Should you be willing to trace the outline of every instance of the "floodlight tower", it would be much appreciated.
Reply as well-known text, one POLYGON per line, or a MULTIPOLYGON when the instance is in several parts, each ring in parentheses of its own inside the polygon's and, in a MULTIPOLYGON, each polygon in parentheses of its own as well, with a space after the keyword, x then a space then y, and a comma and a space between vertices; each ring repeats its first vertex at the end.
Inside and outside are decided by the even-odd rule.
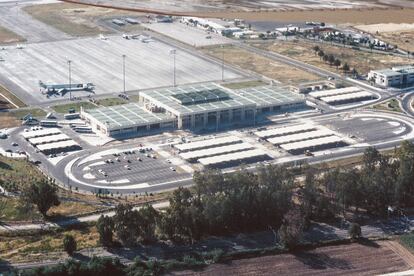
POLYGON ((70 100, 72 100, 72 96, 71 94, 72 90, 71 89, 72 87, 71 82, 72 84, 71 75, 71 67, 72 61, 70 60, 67 61, 68 67, 68 72, 69 86, 69 90, 70 100))
POLYGON ((126 91, 126 72, 125 67, 126 55, 124 54, 122 55, 123 63, 123 92, 125 95, 126 91))
POLYGON ((170 54, 173 55, 173 85, 175 88, 176 84, 176 49, 172 49, 171 51, 170 49, 170 54))
POLYGON ((224 80, 224 67, 225 69, 224 64, 224 58, 225 60, 224 51, 224 45, 221 45, 222 55, 222 59, 221 70, 222 68, 221 73, 221 77, 223 82, 224 80))

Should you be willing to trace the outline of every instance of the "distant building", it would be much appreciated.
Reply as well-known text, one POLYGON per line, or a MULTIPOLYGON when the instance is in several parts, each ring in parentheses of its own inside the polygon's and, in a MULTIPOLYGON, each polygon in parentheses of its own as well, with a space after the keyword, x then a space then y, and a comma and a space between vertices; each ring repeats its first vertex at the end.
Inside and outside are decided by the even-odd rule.
POLYGON ((157 15, 155 19, 157 23, 171 23, 173 22, 173 18, 171 16, 167 16, 157 15))
POLYGON ((372 70, 368 75, 368 80, 373 81, 377 85, 384 87, 395 87, 399 88, 404 87, 414 86, 414 65, 406 66, 394 67, 390 69, 376 70, 372 70))
POLYGON ((202 18, 194 17, 182 17, 180 21, 182 23, 203 29, 207 31, 216 32, 214 33, 222 34, 222 31, 226 29, 228 27, 223 24, 210 20, 202 18))

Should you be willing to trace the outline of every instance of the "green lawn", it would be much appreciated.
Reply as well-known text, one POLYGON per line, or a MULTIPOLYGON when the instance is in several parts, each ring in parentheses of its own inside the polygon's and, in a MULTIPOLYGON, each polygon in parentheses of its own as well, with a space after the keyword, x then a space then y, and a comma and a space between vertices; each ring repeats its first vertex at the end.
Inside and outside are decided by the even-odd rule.
POLYGON ((410 251, 414 253, 414 233, 409 233, 411 234, 406 234, 399 237, 399 242, 410 251))
POLYGON ((81 106, 86 109, 93 109, 97 107, 97 106, 90 102, 76 102, 67 104, 52 106, 52 107, 57 113, 66 114, 70 111, 68 110, 74 108, 76 112, 79 112, 81 106))
POLYGON ((116 98, 112 98, 100 99, 95 102, 98 104, 98 105, 107 107, 110 106, 120 105, 128 103, 129 101, 126 100, 118 97, 116 98))
POLYGON ((262 81, 258 80, 252 80, 254 81, 249 81, 233 83, 223 84, 222 86, 226 87, 230 89, 239 89, 256 87, 265 85, 267 84, 262 81))
POLYGON ((392 99, 383 103, 379 104, 373 106, 374 109, 378 109, 382 110, 398 112, 402 112, 401 107, 400 109, 399 101, 396 99, 392 99))

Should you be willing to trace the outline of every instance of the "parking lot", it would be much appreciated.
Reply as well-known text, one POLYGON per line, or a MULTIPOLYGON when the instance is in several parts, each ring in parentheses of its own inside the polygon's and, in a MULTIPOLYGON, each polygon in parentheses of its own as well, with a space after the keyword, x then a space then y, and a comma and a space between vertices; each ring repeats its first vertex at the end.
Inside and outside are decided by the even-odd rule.
MULTIPOLYGON (((120 93, 123 89, 123 63, 122 54, 126 55, 125 65, 126 69, 126 91, 173 85, 174 58, 171 52, 172 46, 156 40, 151 39, 151 42, 143 42, 137 39, 127 40, 118 35, 110 37, 106 40, 101 40, 97 38, 90 38, 33 44, 26 45, 22 50, 15 47, 9 47, 1 53, 5 61, 0 65, 0 82, 9 83, 20 88, 16 91, 26 104, 33 104, 61 99, 61 95, 49 98, 43 95, 39 96, 39 79, 47 84, 68 83, 68 60, 71 60, 71 69, 72 83, 92 83, 96 85, 95 94, 120 93)), ((182 50, 176 50, 176 84, 183 84, 221 80, 221 66, 201 57, 182 50)), ((233 79, 241 76, 227 68, 225 75, 226 79, 233 79)), ((73 96, 84 96, 90 94, 87 92, 75 92, 73 96)))
POLYGON ((411 132, 412 130, 410 126, 402 122, 395 120, 391 120, 387 118, 363 117, 354 116, 351 118, 344 118, 345 120, 339 117, 325 121, 326 120, 320 122, 323 123, 329 124, 331 128, 337 131, 350 136, 354 136, 364 141, 377 142, 394 139, 399 136, 402 136, 411 132))
POLYGON ((185 173, 166 159, 161 157, 153 150, 149 151, 141 152, 137 150, 131 151, 127 151, 117 154, 116 153, 102 156, 100 160, 95 160, 84 163, 74 172, 78 179, 84 180, 90 183, 98 184, 102 186, 115 187, 120 187, 125 185, 138 184, 145 186, 149 186, 159 184, 165 181, 172 182, 182 180, 191 177, 190 173, 185 173))

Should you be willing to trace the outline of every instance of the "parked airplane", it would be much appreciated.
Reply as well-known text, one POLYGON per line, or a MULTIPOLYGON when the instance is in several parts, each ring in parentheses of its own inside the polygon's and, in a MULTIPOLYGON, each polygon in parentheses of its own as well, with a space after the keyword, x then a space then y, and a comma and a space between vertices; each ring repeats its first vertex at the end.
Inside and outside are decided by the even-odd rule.
POLYGON ((123 38, 128 40, 133 39, 138 39, 140 35, 134 34, 136 35, 123 34, 122 38, 123 36, 123 38))
POLYGON ((93 92, 95 88, 95 85, 91 83, 77 84, 46 84, 41 81, 39 81, 39 86, 45 91, 41 92, 48 95, 55 95, 53 94, 64 96, 67 92, 84 91, 93 92))

